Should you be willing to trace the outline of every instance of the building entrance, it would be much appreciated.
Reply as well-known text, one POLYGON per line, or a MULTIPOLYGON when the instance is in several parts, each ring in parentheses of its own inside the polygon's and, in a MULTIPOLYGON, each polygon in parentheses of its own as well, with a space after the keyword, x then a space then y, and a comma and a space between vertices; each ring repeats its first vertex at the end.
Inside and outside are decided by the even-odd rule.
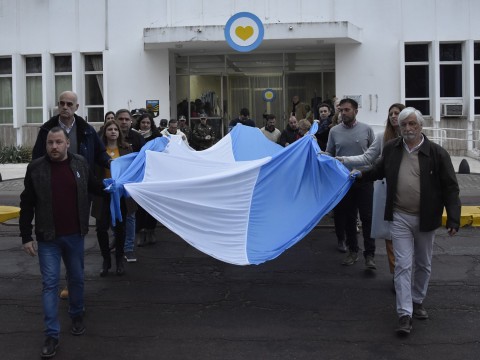
POLYGON ((264 126, 266 114, 275 114, 277 119, 277 127, 283 129, 292 110, 291 98, 296 95, 316 113, 316 107, 323 101, 331 99, 335 96, 335 53, 333 45, 318 52, 261 54, 199 55, 175 55, 176 75, 176 92, 177 116, 185 115, 192 127, 198 121, 199 113, 206 112, 210 119, 210 124, 214 126, 220 137, 227 133, 228 123, 239 115, 240 109, 247 107, 258 128, 264 126))

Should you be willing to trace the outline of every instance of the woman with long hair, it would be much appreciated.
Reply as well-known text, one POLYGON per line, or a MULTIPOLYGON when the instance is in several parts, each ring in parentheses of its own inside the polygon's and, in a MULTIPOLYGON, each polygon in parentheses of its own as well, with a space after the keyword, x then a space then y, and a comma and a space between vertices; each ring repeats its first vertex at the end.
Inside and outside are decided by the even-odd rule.
MULTIPOLYGON (((111 266, 111 259, 109 245, 109 236, 108 231, 112 224, 110 210, 110 196, 105 197, 96 197, 93 202, 92 209, 92 216, 96 218, 96 226, 97 238, 103 259, 102 267, 100 273, 102 277, 106 276, 111 266)), ((99 135, 105 146, 109 156, 114 159, 132 152, 133 151, 130 145, 124 141, 120 126, 116 120, 107 120, 101 130, 99 135)), ((125 222, 117 222, 115 228, 113 228, 117 245, 115 250, 116 266, 116 274, 120 276, 125 272, 123 263, 125 235, 125 222)), ((120 202, 121 206, 122 218, 126 219, 127 213, 135 209, 135 204, 131 199, 127 200, 123 197, 120 202)), ((110 178, 111 174, 109 169, 97 167, 96 172, 97 178, 102 179, 110 178)))
POLYGON ((143 136, 146 142, 154 139, 154 138, 162 136, 155 123, 152 117, 149 113, 144 113, 138 118, 134 128, 138 132, 143 136))
MULTIPOLYGON (((136 214, 136 224, 137 246, 141 247, 149 244, 153 244, 156 242, 155 233, 155 229, 158 221, 142 208, 139 205, 136 214)), ((163 135, 158 130, 150 114, 144 113, 138 119, 135 128, 144 138, 146 142, 147 142, 163 135)))

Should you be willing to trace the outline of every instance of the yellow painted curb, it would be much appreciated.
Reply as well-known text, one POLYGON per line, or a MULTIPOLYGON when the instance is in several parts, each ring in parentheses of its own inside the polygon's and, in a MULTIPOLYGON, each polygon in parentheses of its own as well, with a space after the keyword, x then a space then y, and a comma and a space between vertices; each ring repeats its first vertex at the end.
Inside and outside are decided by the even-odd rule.
MULTIPOLYGON (((461 209, 460 227, 467 226, 471 226, 476 227, 480 226, 480 206, 462 206, 461 209)), ((446 221, 447 217, 445 209, 444 210, 442 218, 442 225, 446 226, 446 221)))
POLYGON ((20 213, 20 208, 12 206, 0 206, 0 223, 2 223, 8 220, 19 217, 20 213))

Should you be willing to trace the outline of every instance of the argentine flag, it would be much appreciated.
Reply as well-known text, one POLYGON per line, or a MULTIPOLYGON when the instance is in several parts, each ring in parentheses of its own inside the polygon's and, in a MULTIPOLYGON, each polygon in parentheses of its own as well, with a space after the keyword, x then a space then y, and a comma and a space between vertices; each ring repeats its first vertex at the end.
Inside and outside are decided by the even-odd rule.
POLYGON ((306 236, 320 220, 326 214, 338 203, 349 189, 353 181, 347 169, 335 159, 321 154, 313 134, 316 130, 315 123, 310 133, 284 148, 268 140, 258 129, 239 124, 227 135, 211 148, 203 151, 192 151, 179 139, 160 138, 148 143, 141 152, 121 157, 112 162, 112 175, 122 196, 123 191, 160 222, 197 249, 224 262, 241 265, 258 264, 275 258, 306 236))

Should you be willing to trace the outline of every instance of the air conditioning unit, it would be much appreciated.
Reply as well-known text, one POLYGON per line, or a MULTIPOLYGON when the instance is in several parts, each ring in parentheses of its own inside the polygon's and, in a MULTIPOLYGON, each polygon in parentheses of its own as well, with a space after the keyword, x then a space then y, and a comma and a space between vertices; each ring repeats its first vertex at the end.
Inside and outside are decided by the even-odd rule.
POLYGON ((442 116, 447 117, 458 117, 463 115, 463 104, 457 104, 442 104, 442 116))

